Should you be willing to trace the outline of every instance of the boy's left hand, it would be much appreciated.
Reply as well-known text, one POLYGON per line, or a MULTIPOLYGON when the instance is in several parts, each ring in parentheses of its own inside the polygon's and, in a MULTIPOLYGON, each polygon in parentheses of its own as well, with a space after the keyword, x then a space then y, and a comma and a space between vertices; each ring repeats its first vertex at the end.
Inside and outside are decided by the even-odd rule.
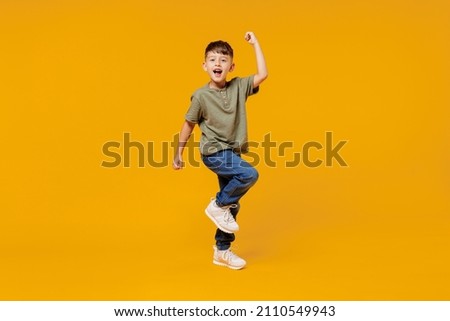
POLYGON ((257 39, 253 32, 246 32, 245 36, 245 40, 249 43, 253 45, 253 44, 257 43, 257 39))

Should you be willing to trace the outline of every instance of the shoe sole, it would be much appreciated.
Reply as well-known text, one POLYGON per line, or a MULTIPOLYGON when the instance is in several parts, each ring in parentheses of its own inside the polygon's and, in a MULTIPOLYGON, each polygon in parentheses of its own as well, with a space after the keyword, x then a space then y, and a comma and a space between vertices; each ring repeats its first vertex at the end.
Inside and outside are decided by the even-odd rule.
POLYGON ((209 218, 210 218, 217 227, 218 228, 224 232, 231 234, 233 234, 233 233, 238 231, 240 229, 238 229, 234 231, 233 231, 226 229, 219 225, 219 224, 208 212, 206 208, 205 211, 205 212, 208 217, 209 218))
POLYGON ((213 260, 213 264, 220 266, 228 267, 229 268, 235 270, 239 270, 245 267, 245 265, 241 266, 232 266, 228 264, 220 262, 219 261, 213 260))

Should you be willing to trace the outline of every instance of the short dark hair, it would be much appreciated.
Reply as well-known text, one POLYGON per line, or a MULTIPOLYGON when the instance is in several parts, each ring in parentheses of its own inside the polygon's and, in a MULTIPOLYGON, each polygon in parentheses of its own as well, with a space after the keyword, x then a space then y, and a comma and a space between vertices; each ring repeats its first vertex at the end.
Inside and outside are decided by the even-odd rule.
POLYGON ((205 60, 206 58, 208 53, 211 52, 216 52, 221 54, 231 56, 229 57, 233 58, 233 50, 231 46, 226 42, 221 40, 217 41, 216 41, 209 43, 205 50, 205 60))

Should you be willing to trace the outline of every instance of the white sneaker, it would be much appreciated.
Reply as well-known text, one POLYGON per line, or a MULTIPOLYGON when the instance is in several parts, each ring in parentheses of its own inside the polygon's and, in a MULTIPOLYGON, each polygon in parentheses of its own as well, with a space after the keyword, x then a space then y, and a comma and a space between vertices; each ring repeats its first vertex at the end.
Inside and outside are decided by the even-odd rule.
POLYGON ((210 203, 205 210, 206 215, 212 220, 219 229, 227 233, 233 233, 239 230, 239 227, 231 213, 229 208, 236 206, 235 204, 222 207, 217 206, 214 198, 210 203))
POLYGON ((221 251, 222 250, 218 250, 216 246, 214 246, 214 250, 213 263, 220 266, 225 266, 235 270, 238 270, 244 268, 246 264, 246 261, 241 258, 234 253, 229 249, 221 251))

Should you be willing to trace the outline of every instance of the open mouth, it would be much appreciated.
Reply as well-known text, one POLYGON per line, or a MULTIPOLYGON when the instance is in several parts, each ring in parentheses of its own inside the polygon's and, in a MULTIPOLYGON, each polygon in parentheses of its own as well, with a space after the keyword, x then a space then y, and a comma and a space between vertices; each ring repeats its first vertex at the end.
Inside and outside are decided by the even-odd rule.
POLYGON ((220 69, 214 69, 213 72, 215 76, 221 76, 221 75, 223 71, 220 69))

